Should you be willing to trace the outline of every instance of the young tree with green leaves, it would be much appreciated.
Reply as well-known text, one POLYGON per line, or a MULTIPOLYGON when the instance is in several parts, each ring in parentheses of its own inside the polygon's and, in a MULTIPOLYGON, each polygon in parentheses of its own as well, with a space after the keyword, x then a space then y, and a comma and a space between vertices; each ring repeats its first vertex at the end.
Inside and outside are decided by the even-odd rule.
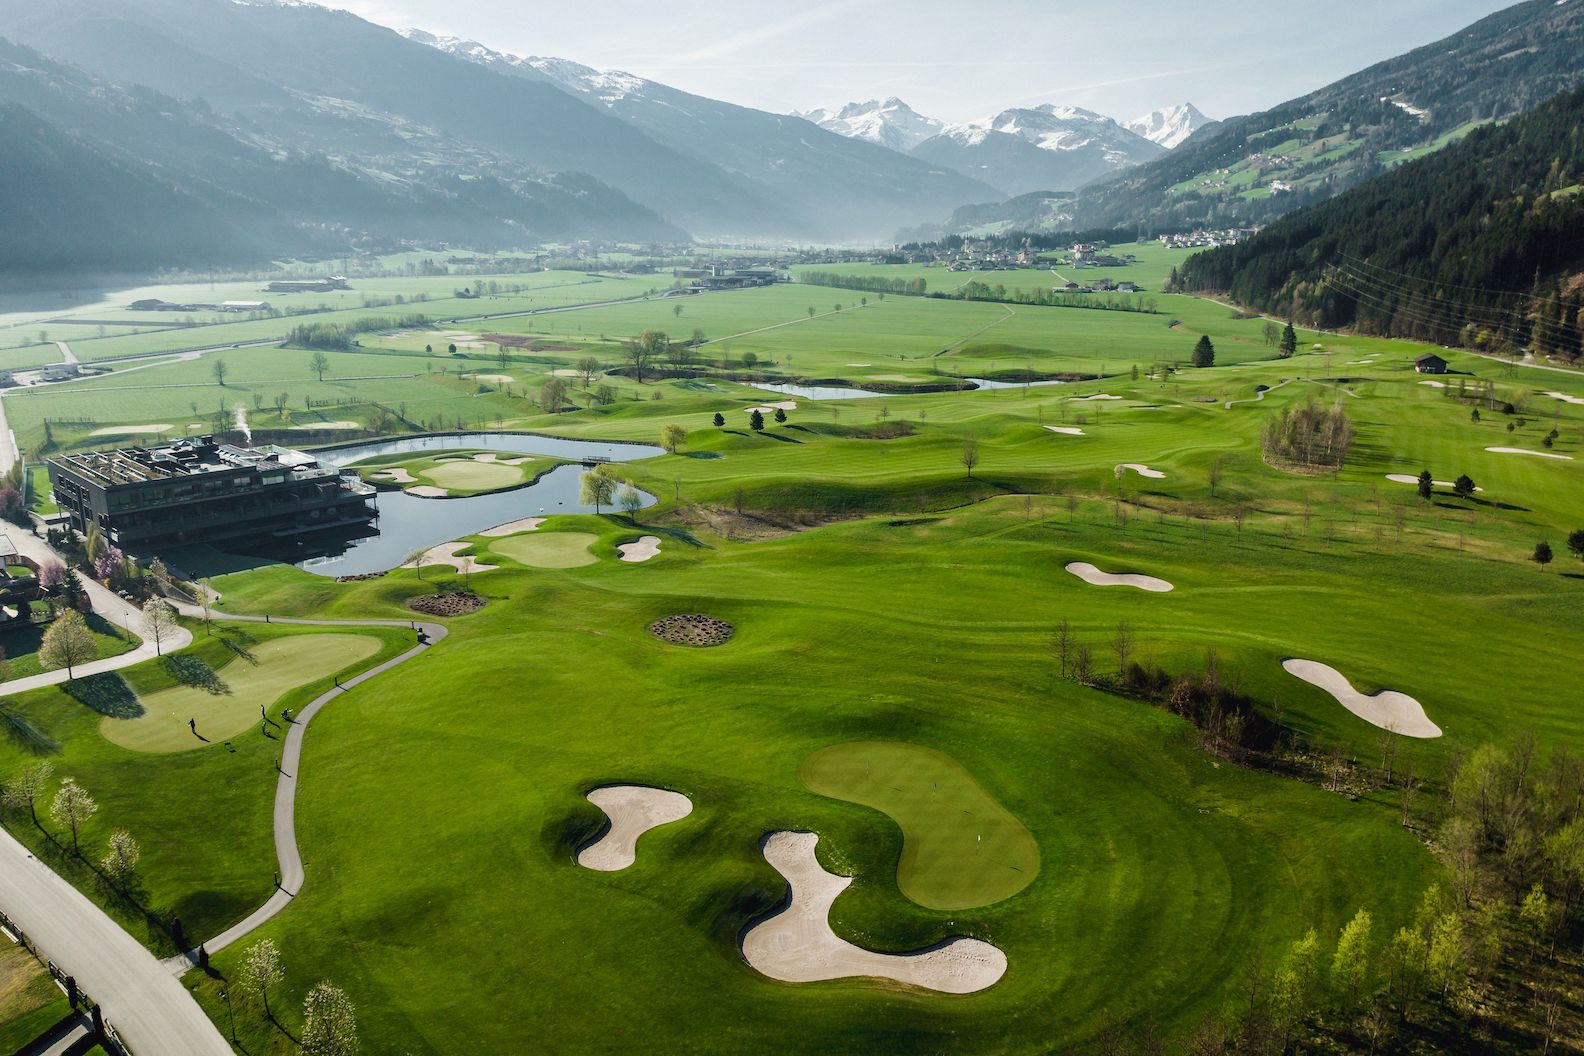
POLYGON ((661 434, 661 446, 668 453, 676 453, 683 445, 687 437, 687 430, 680 425, 673 422, 663 427, 661 434))
POLYGON ((636 514, 642 507, 642 495, 631 481, 625 481, 621 487, 619 495, 619 502, 631 522, 636 524, 636 514))
POLYGON ((1584 529, 1579 529, 1570 533, 1566 543, 1568 550, 1581 560, 1584 560, 1584 529))
POLYGON ((74 667, 98 659, 98 646, 82 614, 74 609, 67 609, 55 620, 45 634, 38 654, 41 663, 48 671, 66 667, 69 680, 74 678, 74 667))
POLYGON ((5 786, 3 802, 7 809, 18 810, 25 806, 29 811, 30 819, 37 823, 36 808, 54 774, 54 766, 45 760, 27 765, 5 786))
POLYGON ((980 461, 978 438, 974 435, 970 434, 963 438, 960 456, 960 460, 965 469, 966 475, 971 478, 974 469, 980 461))
POLYGON ((580 480, 580 501, 585 505, 594 505, 598 516, 603 506, 612 504, 618 481, 610 464, 602 463, 583 473, 580 480))
MULTIPOLYGON (((319 382, 323 382, 325 374, 330 366, 329 357, 323 352, 315 352, 309 361, 310 369, 314 371, 319 382)), ((456 348, 453 344, 452 348, 453 354, 456 348)))
POLYGON ((1530 558, 1543 569, 1553 560, 1553 551, 1548 541, 1543 540, 1537 543, 1530 558))
POLYGON ((1467 474, 1462 474, 1454 480, 1453 490, 1460 499, 1467 500, 1471 498, 1478 489, 1473 479, 1467 474))
POLYGON ((1191 361, 1196 368, 1206 368, 1213 367, 1215 362, 1215 348, 1208 335, 1202 335, 1199 339, 1194 348, 1191 361))
POLYGON ((1297 335, 1290 320, 1282 333, 1279 345, 1279 356, 1283 359, 1291 358, 1296 353, 1297 345, 1297 335))
POLYGON ((1367 988, 1370 970, 1370 934, 1372 926, 1372 915, 1362 907, 1349 922, 1342 928, 1332 962, 1331 971, 1332 982, 1348 1011, 1356 1010, 1367 988))

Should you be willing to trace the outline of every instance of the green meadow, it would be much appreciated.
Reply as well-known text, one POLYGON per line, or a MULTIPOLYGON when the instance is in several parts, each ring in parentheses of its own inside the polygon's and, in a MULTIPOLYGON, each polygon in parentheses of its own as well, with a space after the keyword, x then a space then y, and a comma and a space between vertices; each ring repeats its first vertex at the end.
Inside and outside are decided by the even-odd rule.
MULTIPOLYGON (((463 576, 437 564, 344 584, 278 564, 215 577, 226 612, 348 619, 408 619, 413 596, 470 587, 485 603, 423 657, 335 699, 307 733, 297 814, 307 885, 261 933, 280 942, 288 975, 273 1003, 291 1032, 306 989, 330 977, 356 1001, 366 1052, 521 1052, 525 1026, 546 1052, 624 1052, 1088 1052, 1112 1025, 1182 1035, 1238 1000, 1252 966, 1272 966, 1312 927, 1329 955, 1341 924, 1368 907, 1381 945, 1449 871, 1424 838, 1445 799, 1447 765, 1483 745, 1533 735, 1543 751, 1580 743, 1584 722, 1574 702, 1584 568, 1563 543, 1584 521, 1584 404, 1584 378, 1445 352, 1457 375, 1421 378, 1411 343, 1301 332, 1300 356, 1279 361, 1256 320, 1213 302, 1159 294, 1159 315, 924 299, 793 284, 493 321, 451 357, 435 333, 369 334, 318 380, 305 349, 228 350, 226 386, 215 385, 207 359, 159 365, 5 399, 18 438, 62 446, 89 446, 107 425, 162 424, 176 435, 241 402, 255 429, 370 419, 375 404, 403 411, 407 430, 460 420, 571 437, 656 442, 670 424, 688 432, 678 452, 621 466, 661 502, 636 516, 550 516, 537 532, 461 539, 490 571, 463 576), (998 945, 1010 967, 994 987, 960 998, 863 979, 788 985, 761 976, 740 957, 739 936, 787 895, 759 842, 780 828, 817 831, 822 866, 854 879, 830 913, 838 936, 874 950, 908 952, 963 934, 998 945), (1202 732, 1167 709, 1062 677, 1051 639, 1063 621, 1106 676, 1133 660, 1176 677, 1214 669, 1287 738, 1372 775, 1388 752, 1424 781, 1410 829, 1396 787, 1364 779, 1342 791, 1208 750, 1202 732), (605 819, 583 794, 609 783, 658 785, 689 796, 693 813, 644 837, 628 870, 597 874, 574 860, 605 819), (1266 463, 1259 438, 1270 417, 1312 401, 1346 410, 1357 438, 1339 473, 1299 474, 1266 463), (1290 657, 1330 664, 1365 694, 1392 689, 1415 697, 1445 736, 1423 741, 1386 733, 1281 667, 1290 657), (564 373, 584 355, 617 367, 623 339, 648 328, 705 336, 694 377, 576 379, 564 373), (698 612, 732 624, 730 642, 701 650, 658 641, 653 621, 698 612), (751 387, 766 379, 888 387, 873 399, 810 400, 751 387), (1073 561, 1167 580, 1169 594, 1090 584, 1065 570, 1073 561), (1483 489, 1468 499, 1387 479, 1424 470, 1483 489), (531 397, 560 370, 578 409, 548 414, 531 397), (1071 383, 969 391, 957 380, 1055 375, 1071 383), (1490 380, 1512 414, 1458 400, 1459 385, 1490 380), (620 563, 615 546, 650 533, 663 541, 652 561, 620 563), (749 428, 747 409, 786 399, 788 421, 749 428), (1186 366, 1200 334, 1216 342, 1214 368, 1186 366), (1541 539, 1557 551, 1548 568, 1529 559, 1541 539), (502 354, 484 333, 519 336, 502 354)), ((184 751, 134 751, 105 738, 115 722, 59 688, 12 701, 60 747, 53 762, 100 797, 88 844, 123 826, 145 841, 141 909, 110 905, 155 947, 167 942, 141 911, 178 911, 191 934, 222 930, 269 894, 275 743, 258 728, 184 751)), ((395 655, 412 637, 401 630, 325 631, 223 623, 188 651, 274 716, 313 697, 332 675, 395 655), (323 638, 324 661, 248 689, 241 655, 323 638), (343 657, 328 640, 366 635, 379 649, 343 657)), ((241 1052, 289 1053, 294 1047, 255 1007, 235 1007, 241 1052)), ((187 688, 154 663, 125 674, 147 711, 187 688)), ((229 1025, 218 977, 187 978, 216 1021, 229 1025)), ((1175 256, 1142 246, 1139 270, 1161 278, 1175 256)), ((234 978, 246 943, 214 958, 219 976, 234 978)), ((28 761, 19 747, 0 741, 0 775, 28 761)), ((47 853, 50 839, 23 821, 12 826, 47 853)))

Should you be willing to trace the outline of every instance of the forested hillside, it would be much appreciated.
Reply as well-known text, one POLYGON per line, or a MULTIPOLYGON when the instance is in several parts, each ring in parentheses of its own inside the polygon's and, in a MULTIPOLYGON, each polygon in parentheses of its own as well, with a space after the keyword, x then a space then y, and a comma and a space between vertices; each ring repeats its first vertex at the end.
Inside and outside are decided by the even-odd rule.
POLYGON ((1584 203, 1584 90, 1573 90, 1506 124, 1483 128, 1455 146, 1412 163, 1334 199, 1283 218, 1249 241, 1196 255, 1186 262, 1181 279, 1190 290, 1227 292, 1238 302, 1304 323, 1497 350, 1523 347, 1577 361, 1584 352, 1584 203))
POLYGON ((1168 156, 1084 189, 1073 207, 1074 226, 1110 226, 1143 223, 1164 227, 1203 224, 1217 226, 1262 222, 1332 196, 1418 156, 1444 147, 1480 125, 1521 113, 1579 83, 1584 73, 1584 4, 1578 0, 1530 0, 1490 16, 1449 37, 1381 63, 1263 113, 1228 120, 1196 136, 1168 156))

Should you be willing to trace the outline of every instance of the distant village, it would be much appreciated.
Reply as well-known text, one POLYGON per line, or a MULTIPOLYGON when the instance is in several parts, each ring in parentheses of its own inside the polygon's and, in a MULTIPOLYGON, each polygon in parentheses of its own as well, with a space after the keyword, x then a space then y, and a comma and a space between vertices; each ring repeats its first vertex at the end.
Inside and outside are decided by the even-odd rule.
POLYGON ((1262 227, 1244 227, 1215 230, 1200 230, 1184 233, 1162 235, 1158 238, 1162 245, 1174 249, 1196 249, 1235 245, 1252 237, 1260 232, 1262 227))

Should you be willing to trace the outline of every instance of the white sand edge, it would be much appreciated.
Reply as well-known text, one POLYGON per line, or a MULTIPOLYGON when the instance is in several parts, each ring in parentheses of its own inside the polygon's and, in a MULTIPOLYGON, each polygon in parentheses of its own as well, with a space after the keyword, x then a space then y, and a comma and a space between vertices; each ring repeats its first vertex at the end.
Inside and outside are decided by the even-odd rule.
POLYGON ((1351 713, 1369 723, 1404 736, 1423 739, 1439 738, 1443 731, 1428 718, 1421 704, 1411 696, 1395 691, 1383 691, 1372 696, 1359 693, 1345 676, 1330 666, 1314 661, 1294 658, 1283 661, 1282 667, 1289 673, 1330 694, 1351 713))
POLYGON ((149 424, 147 425, 134 425, 103 427, 90 432, 89 436, 106 436, 129 435, 156 434, 167 432, 174 428, 172 424, 149 424))
POLYGON ((755 409, 764 414, 772 414, 777 409, 790 411, 797 409, 797 402, 789 400, 757 405, 744 408, 744 413, 751 414, 755 409))
POLYGON ((978 939, 956 937, 925 951, 907 954, 888 954, 868 950, 839 938, 831 928, 828 914, 835 900, 852 882, 852 878, 827 872, 814 855, 819 836, 809 832, 776 831, 766 838, 762 851, 768 863, 785 877, 790 889, 790 903, 779 913, 757 924, 742 937, 742 955, 754 969, 771 978, 796 984, 853 977, 878 977, 946 993, 967 994, 986 989, 1001 979, 1007 968, 1006 954, 996 946, 978 939))
POLYGON ((683 819, 692 812, 693 806, 688 796, 673 791, 638 785, 614 785, 593 789, 584 797, 605 812, 610 821, 609 827, 596 840, 579 851, 577 857, 578 864, 591 870, 611 872, 627 868, 636 861, 636 844, 639 837, 653 828, 683 819))
MULTIPOLYGON (((1388 480, 1398 483, 1404 484, 1417 485, 1419 478, 1415 475, 1394 473, 1385 475, 1388 480)), ((1452 482, 1432 480, 1433 486, 1451 489, 1456 485, 1452 482)), ((1483 488, 1475 487, 1476 492, 1483 491, 1483 488)))
POLYGON ((1509 447, 1487 447, 1485 451, 1493 453, 1528 455, 1556 460, 1573 460, 1571 456, 1548 452, 1535 451, 1509 447))
POLYGON ((493 527, 483 531, 477 534, 485 537, 498 538, 536 530, 546 519, 539 516, 517 520, 493 527))
POLYGON ((370 474, 374 477, 398 484, 417 484, 417 478, 404 468, 399 467, 380 471, 370 474))
POLYGON ((650 535, 646 535, 636 541, 618 545, 617 549, 620 553, 620 561, 633 563, 646 562, 660 553, 661 538, 650 535))
POLYGON ((1065 570, 1092 585, 1101 586, 1128 586, 1154 593, 1165 593, 1173 590, 1175 585, 1163 579, 1139 574, 1116 574, 1103 572, 1092 564, 1085 562, 1073 562, 1065 565, 1065 570))
POLYGON ((1112 401, 1118 401, 1123 399, 1123 397, 1104 393, 1098 393, 1080 397, 1070 397, 1068 401, 1073 402, 1112 401))
POLYGON ((447 489, 430 485, 421 485, 407 489, 407 494, 429 498, 440 498, 449 497, 450 493, 447 489))
POLYGON ((1154 479, 1165 479, 1166 473, 1155 470, 1144 464, 1132 463, 1124 463, 1119 466, 1119 468, 1133 471, 1143 477, 1154 479))
POLYGON ((1052 426, 1047 425, 1044 428, 1050 431, 1061 434, 1068 435, 1081 436, 1086 435, 1081 428, 1070 427, 1052 426))
POLYGON ((1419 385, 1424 386, 1439 388, 1443 389, 1447 387, 1445 383, 1433 380, 1423 380, 1418 383, 1419 385))
POLYGON ((1584 405, 1584 398, 1582 398, 1555 391, 1549 391, 1542 394, 1544 395, 1570 404, 1579 405, 1584 405))
POLYGON ((483 564, 470 555, 459 555, 458 551, 467 548, 470 544, 463 542, 447 542, 431 548, 423 554, 420 560, 404 564, 402 568, 417 568, 420 562, 423 566, 448 565, 463 573, 495 571, 499 566, 483 564))

